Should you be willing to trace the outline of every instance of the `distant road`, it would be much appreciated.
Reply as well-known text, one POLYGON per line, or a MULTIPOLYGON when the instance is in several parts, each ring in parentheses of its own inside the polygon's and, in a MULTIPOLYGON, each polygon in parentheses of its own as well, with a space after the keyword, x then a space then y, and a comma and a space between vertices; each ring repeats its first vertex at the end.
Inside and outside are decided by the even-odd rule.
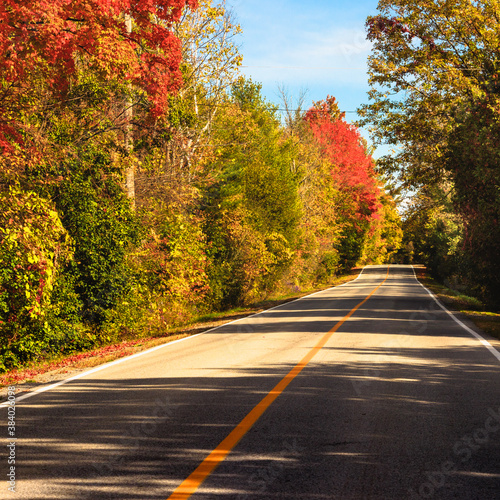
MULTIPOLYGON (((0 457, 0 497, 30 500, 58 499, 174 500, 183 498, 236 500, 421 499, 500 500, 500 343, 484 335, 476 337, 444 311, 417 281, 411 266, 367 266, 358 279, 187 339, 156 348, 18 402, 16 407, 15 494, 8 491, 6 446, 0 457)), ((1 421, 7 422, 7 408, 0 408, 1 421)), ((3 443, 8 444, 7 427, 3 426, 3 443)))

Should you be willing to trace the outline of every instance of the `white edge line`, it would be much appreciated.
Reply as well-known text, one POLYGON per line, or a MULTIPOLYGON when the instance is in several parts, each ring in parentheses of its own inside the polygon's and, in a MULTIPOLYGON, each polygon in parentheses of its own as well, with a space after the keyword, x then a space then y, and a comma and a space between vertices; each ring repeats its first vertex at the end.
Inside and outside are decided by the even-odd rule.
MULTIPOLYGON (((356 278, 340 285, 327 288, 285 303, 245 317, 237 319, 191 336, 165 343, 120 359, 107 363, 102 364, 97 367, 47 386, 42 387, 33 391, 28 392, 17 397, 15 401, 16 403, 34 396, 41 393, 51 390, 67 383, 108 368, 124 362, 183 341, 186 341, 205 334, 234 323, 239 322, 284 306, 296 301, 304 299, 326 291, 340 287, 356 281, 361 275, 366 266, 365 265, 356 278)), ((0 408, 10 406, 10 402, 6 401, 0 404, 0 408)))
MULTIPOLYGON (((200 332, 200 333, 184 338, 162 344, 129 356, 126 356, 117 360, 107 363, 105 363, 87 371, 82 372, 76 375, 47 386, 45 386, 17 397, 16 398, 16 403, 40 393, 53 389, 61 385, 63 385, 69 382, 118 364, 131 359, 138 357, 144 354, 158 350, 168 345, 171 345, 201 335, 207 332, 200 332)), ((0 408, 10 405, 8 401, 0 404, 0 408)))
POLYGON ((434 300, 442 310, 443 310, 458 324, 464 329, 481 342, 491 353, 496 358, 500 361, 500 352, 492 346, 490 342, 489 342, 479 334, 470 328, 461 321, 449 310, 442 304, 436 296, 419 281, 416 275, 415 270, 413 265, 411 265, 416 281, 421 285, 434 300))

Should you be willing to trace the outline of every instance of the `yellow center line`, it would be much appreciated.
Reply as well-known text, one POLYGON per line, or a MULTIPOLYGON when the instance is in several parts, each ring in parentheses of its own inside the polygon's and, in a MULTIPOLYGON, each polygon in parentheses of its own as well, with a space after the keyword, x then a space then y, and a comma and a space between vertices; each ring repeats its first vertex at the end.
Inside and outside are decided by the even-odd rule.
POLYGON ((390 266, 388 266, 386 277, 365 299, 358 304, 321 338, 318 342, 288 374, 253 408, 233 430, 203 461, 173 492, 167 500, 186 500, 198 489, 203 482, 226 457, 242 438, 258 420, 266 410, 285 389, 290 383, 307 365, 312 359, 325 345, 331 337, 342 325, 346 321, 384 284, 389 275, 389 270, 390 266))

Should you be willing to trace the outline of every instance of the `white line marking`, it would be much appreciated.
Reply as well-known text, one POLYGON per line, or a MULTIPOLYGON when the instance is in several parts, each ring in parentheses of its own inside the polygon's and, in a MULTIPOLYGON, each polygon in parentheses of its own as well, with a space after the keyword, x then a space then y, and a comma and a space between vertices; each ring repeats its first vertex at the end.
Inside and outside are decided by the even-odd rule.
MULTIPOLYGON (((237 322, 242 321, 287 305, 293 302, 298 301, 335 288, 346 285, 355 281, 360 277, 364 269, 364 267, 355 279, 338 286, 330 287, 299 298, 257 313, 237 319, 191 336, 162 344, 129 356, 127 356, 111 362, 103 364, 87 371, 82 372, 76 375, 47 386, 41 387, 35 390, 16 397, 16 404, 20 401, 24 400, 41 393, 51 390, 67 383, 97 372, 138 357, 180 342, 189 340, 201 335, 209 333, 215 330, 237 322)), ((9 406, 9 401, 0 403, 0 408, 9 406)))
POLYGON ((477 339, 492 353, 495 358, 500 361, 500 352, 492 346, 490 342, 485 339, 479 334, 470 328, 461 321, 450 311, 442 304, 436 296, 419 281, 416 275, 413 265, 411 265, 416 281, 421 285, 434 300, 438 305, 441 309, 448 313, 451 318, 464 329, 477 339))
MULTIPOLYGON (((16 397, 16 403, 40 393, 53 389, 59 386, 88 375, 129 360, 138 357, 142 355, 182 341, 199 336, 207 332, 202 332, 197 334, 153 347, 144 351, 128 356, 119 359, 108 363, 105 363, 87 371, 82 372, 76 375, 50 385, 46 386, 16 397)), ((0 404, 0 408, 10 405, 8 401, 0 404)))

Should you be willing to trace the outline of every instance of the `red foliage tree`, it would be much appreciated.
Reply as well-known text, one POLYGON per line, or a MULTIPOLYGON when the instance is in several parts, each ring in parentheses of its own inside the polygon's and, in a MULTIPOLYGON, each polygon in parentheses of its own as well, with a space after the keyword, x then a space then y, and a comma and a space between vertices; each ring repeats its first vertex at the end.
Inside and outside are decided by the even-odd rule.
POLYGON ((151 103, 150 111, 156 117, 166 110, 168 95, 180 87, 182 80, 179 65, 181 60, 180 43, 169 28, 172 22, 178 19, 185 7, 196 7, 197 0, 26 0, 21 2, 14 0, 4 0, 0 4, 0 146, 8 150, 13 142, 19 141, 18 126, 15 114, 19 107, 19 100, 27 97, 28 81, 43 81, 46 89, 63 98, 77 72, 79 62, 85 59, 85 66, 103 78, 117 78, 131 84, 145 92, 151 103), (126 27, 126 18, 133 19, 134 28, 131 33, 126 27))
POLYGON ((344 120, 345 114, 340 112, 334 97, 328 96, 325 101, 315 102, 313 107, 306 112, 305 119, 309 125, 313 134, 320 146, 322 153, 330 163, 332 167, 331 173, 339 189, 347 193, 355 204, 356 215, 362 219, 375 219, 379 217, 378 212, 380 205, 378 200, 380 193, 375 176, 373 159, 366 151, 360 134, 357 128, 344 120))

